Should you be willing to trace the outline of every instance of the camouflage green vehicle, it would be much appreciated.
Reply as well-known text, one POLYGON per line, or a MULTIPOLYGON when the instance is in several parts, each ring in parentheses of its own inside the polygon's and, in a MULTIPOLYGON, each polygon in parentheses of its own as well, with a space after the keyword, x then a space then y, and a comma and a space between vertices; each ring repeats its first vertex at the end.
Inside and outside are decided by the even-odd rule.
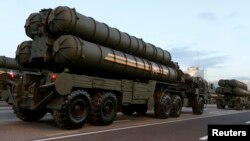
POLYGON ((176 63, 171 60, 171 56, 169 52, 128 34, 120 31, 116 28, 112 28, 103 23, 98 22, 93 19, 77 13, 75 9, 60 6, 54 9, 43 9, 37 13, 32 13, 28 18, 25 25, 26 34, 33 40, 22 42, 18 47, 16 53, 16 60, 22 67, 41 70, 40 73, 22 73, 13 85, 9 97, 14 100, 14 110, 17 117, 25 121, 33 121, 41 119, 47 112, 51 112, 57 125, 62 128, 71 129, 82 127, 87 121, 95 125, 106 125, 110 124, 115 120, 117 112, 121 112, 126 115, 139 114, 144 114, 149 110, 154 110, 155 117, 164 119, 170 117, 179 117, 183 106, 192 107, 194 114, 202 114, 207 97, 208 91, 208 86, 207 81, 199 77, 193 77, 183 72, 176 63))
POLYGON ((218 83, 220 87, 217 87, 216 90, 217 95, 216 100, 217 108, 220 109, 224 109, 227 107, 231 109, 242 110, 243 108, 248 109, 250 109, 250 92, 249 92, 246 84, 237 80, 233 79, 229 80, 220 79, 218 83))
POLYGON ((20 77, 19 75, 24 72, 34 73, 38 72, 38 70, 30 69, 21 67, 15 60, 14 58, 4 57, 6 56, 0 56, 0 99, 7 101, 9 104, 13 104, 13 100, 12 99, 8 99, 13 85, 16 80, 16 79, 20 77))
POLYGON ((2 93, 5 89, 5 85, 6 75, 3 74, 6 72, 1 71, 0 74, 0 101, 2 98, 2 93))
POLYGON ((7 94, 9 89, 10 89, 8 83, 10 82, 8 81, 14 80, 16 76, 16 71, 14 71, 20 68, 21 68, 13 58, 9 58, 4 56, 0 56, 0 99, 1 101, 4 96, 6 92, 7 94))
POLYGON ((14 99, 15 106, 14 107, 15 113, 17 117, 25 121, 33 121, 38 120, 44 116, 47 112, 51 112, 53 115, 55 120, 59 127, 70 129, 80 127, 89 120, 89 122, 95 125, 107 125, 112 123, 116 116, 117 112, 121 112, 126 115, 131 115, 136 112, 138 114, 144 114, 149 110, 154 110, 155 117, 159 118, 178 117, 181 113, 182 106, 192 107, 194 114, 202 114, 204 109, 205 99, 207 94, 202 92, 207 88, 198 86, 202 81, 198 78, 193 78, 194 82, 183 82, 167 83, 151 80, 143 82, 125 79, 110 79, 98 77, 94 77, 85 75, 72 74, 67 72, 57 73, 44 72, 39 75, 26 73, 22 75, 22 79, 17 80, 9 98, 14 99))

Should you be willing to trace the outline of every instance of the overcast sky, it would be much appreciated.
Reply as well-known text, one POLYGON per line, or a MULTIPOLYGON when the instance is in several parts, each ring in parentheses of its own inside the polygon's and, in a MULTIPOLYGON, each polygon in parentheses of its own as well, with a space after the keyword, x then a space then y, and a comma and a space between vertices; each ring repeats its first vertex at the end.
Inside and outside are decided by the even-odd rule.
POLYGON ((14 57, 17 45, 25 40, 31 40, 25 33, 24 27, 25 21, 31 13, 38 12, 44 8, 54 8, 58 6, 68 6, 75 9, 80 13, 86 16, 92 17, 98 21, 103 22, 122 31, 143 39, 148 42, 169 51, 172 55, 173 61, 178 62, 182 70, 186 70, 188 66, 197 66, 201 69, 205 69, 207 73, 207 80, 228 79, 234 78, 241 79, 250 79, 250 17, 250 0, 87 0, 7 0, 0 2, 0 37, 1 41, 0 54, 10 57, 14 57))

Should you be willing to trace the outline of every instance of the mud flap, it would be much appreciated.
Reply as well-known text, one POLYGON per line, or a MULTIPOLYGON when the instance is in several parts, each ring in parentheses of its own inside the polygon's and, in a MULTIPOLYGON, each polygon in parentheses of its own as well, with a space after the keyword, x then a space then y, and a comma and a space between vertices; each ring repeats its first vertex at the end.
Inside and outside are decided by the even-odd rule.
POLYGON ((72 75, 65 73, 61 73, 63 74, 58 75, 58 77, 55 82, 55 88, 58 94, 63 95, 65 95, 70 94, 73 86, 73 80, 72 75))

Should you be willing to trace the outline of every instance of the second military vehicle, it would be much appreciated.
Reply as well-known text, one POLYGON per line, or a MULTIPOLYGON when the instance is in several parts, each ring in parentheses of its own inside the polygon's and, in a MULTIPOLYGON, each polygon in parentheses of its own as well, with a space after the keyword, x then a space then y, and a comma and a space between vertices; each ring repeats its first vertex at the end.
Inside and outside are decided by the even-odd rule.
POLYGON ((216 100, 217 108, 220 109, 225 109, 226 107, 226 106, 231 109, 242 110, 245 106, 245 109, 250 109, 250 91, 248 91, 248 88, 246 84, 240 81, 234 79, 228 80, 226 80, 222 79, 218 81, 219 87, 216 88, 216 91, 217 95, 216 100))
POLYGON ((12 99, 8 99, 14 82, 14 81, 21 76, 18 76, 22 73, 26 72, 33 73, 37 73, 40 71, 32 69, 24 68, 19 65, 14 58, 4 57, 6 56, 0 56, 0 100, 4 100, 8 102, 9 104, 13 104, 13 100, 12 99))

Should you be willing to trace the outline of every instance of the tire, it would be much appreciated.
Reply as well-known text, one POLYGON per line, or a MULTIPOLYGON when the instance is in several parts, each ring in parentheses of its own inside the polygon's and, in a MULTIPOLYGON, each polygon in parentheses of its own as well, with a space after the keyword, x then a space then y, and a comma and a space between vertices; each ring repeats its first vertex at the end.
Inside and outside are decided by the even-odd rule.
POLYGON ((193 114, 201 115, 203 113, 204 109, 204 104, 205 102, 203 98, 201 97, 197 97, 199 98, 195 98, 194 102, 195 102, 192 107, 193 114))
POLYGON ((57 124, 60 128, 69 129, 75 129, 80 128, 86 123, 90 110, 90 98, 88 93, 82 90, 76 90, 78 91, 74 91, 69 95, 68 95, 66 99, 62 109, 58 110, 53 110, 53 113, 54 119, 57 124))
POLYGON ((91 106, 90 122, 94 125, 100 125, 98 126, 108 125, 112 123, 115 120, 117 112, 117 101, 116 96, 112 93, 107 92, 109 93, 99 92, 101 93, 97 93, 93 96, 91 106))
POLYGON ((165 119, 169 117, 171 109, 171 99, 169 95, 167 94, 162 90, 158 91, 157 91, 154 96, 155 96, 155 100, 154 111, 155 117, 163 119, 165 119))
POLYGON ((170 114, 171 117, 179 117, 181 114, 183 104, 182 103, 181 97, 178 95, 172 95, 171 98, 172 102, 172 106, 170 114))
POLYGON ((233 109, 234 107, 234 105, 228 105, 229 110, 230 109, 233 109))
POLYGON ((226 106, 221 104, 217 104, 217 108, 220 109, 225 109, 226 106))
POLYGON ((141 104, 139 105, 135 105, 135 110, 137 114, 141 115, 145 115, 148 109, 147 105, 145 104, 141 104))
POLYGON ((124 115, 134 115, 132 114, 136 111, 135 110, 134 106, 130 104, 131 105, 123 105, 121 111, 124 115))
POLYGON ((250 104, 246 104, 248 105, 245 105, 245 109, 250 109, 250 104))
POLYGON ((217 100, 216 103, 218 109, 225 109, 225 104, 224 106, 220 100, 217 100))
POLYGON ((243 108, 242 104, 238 103, 237 103, 234 108, 236 109, 234 110, 243 110, 243 108))
POLYGON ((44 110, 32 110, 21 108, 19 108, 13 107, 14 112, 16 116, 20 119, 24 121, 26 121, 30 122, 39 120, 44 117, 47 112, 44 108, 44 110))

